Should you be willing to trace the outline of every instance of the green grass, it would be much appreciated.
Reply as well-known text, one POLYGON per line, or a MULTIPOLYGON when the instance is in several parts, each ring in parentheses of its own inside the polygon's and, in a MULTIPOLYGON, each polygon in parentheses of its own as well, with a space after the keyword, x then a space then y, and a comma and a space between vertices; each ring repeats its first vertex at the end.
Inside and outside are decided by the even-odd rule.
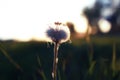
MULTIPOLYGON (((85 41, 85 39, 80 39, 72 40, 72 43, 65 43, 60 46, 59 52, 58 75, 60 80, 120 80, 120 37, 110 36, 102 36, 104 37, 94 36, 96 37, 91 37, 91 42, 90 44, 85 41)), ((52 70, 53 50, 53 45, 49 45, 45 42, 36 42, 33 41, 29 42, 1 42, 0 59, 0 80, 52 80, 51 74, 52 70), (19 66, 20 68, 16 67, 19 66)))

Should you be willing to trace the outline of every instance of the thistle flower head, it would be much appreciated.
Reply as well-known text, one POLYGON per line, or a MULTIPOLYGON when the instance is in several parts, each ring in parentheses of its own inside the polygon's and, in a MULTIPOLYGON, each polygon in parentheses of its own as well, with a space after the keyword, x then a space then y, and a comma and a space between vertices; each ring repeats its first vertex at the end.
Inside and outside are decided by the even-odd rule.
POLYGON ((52 40, 52 42, 58 43, 62 43, 67 41, 68 39, 69 41, 70 36, 70 32, 68 27, 66 25, 59 22, 55 22, 54 24, 50 25, 48 30, 46 32, 47 36, 52 40))

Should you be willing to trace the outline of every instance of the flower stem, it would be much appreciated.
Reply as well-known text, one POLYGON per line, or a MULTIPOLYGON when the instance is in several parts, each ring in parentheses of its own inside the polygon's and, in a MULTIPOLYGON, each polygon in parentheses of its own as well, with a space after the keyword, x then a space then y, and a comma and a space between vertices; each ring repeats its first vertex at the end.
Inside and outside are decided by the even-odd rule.
POLYGON ((59 43, 56 42, 54 45, 54 56, 53 65, 53 69, 52 76, 53 80, 57 80, 57 69, 58 57, 58 53, 59 43))

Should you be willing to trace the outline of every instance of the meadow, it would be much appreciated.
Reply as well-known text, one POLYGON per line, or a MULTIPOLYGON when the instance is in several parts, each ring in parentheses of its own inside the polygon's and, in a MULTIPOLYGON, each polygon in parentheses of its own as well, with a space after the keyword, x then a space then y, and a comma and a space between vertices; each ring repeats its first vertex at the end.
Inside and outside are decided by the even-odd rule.
MULTIPOLYGON (((60 45, 59 52, 58 72, 58 80, 120 80, 120 37, 118 36, 91 36, 90 42, 88 42, 84 39, 72 39, 72 43, 67 42, 60 45)), ((53 49, 54 45, 50 43, 44 42, 39 42, 33 41, 27 42, 7 41, 1 41, 0 44, 0 80, 52 80, 51 74, 52 70, 53 53, 53 49)))

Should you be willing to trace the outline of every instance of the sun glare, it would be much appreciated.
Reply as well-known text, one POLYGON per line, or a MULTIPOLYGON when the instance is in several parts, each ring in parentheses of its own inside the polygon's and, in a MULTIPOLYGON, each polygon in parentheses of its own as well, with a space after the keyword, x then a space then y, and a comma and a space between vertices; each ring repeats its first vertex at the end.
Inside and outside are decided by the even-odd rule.
POLYGON ((83 33, 86 29, 86 20, 85 19, 80 17, 80 14, 85 6, 90 5, 92 5, 95 1, 96 0, 91 0, 91 3, 90 3, 86 0, 81 0, 82 2, 83 3, 78 3, 81 1, 75 0, 49 0, 33 0, 6 0, 7 2, 7 8, 1 8, 0 6, 0 39, 6 40, 7 39, 12 39, 22 41, 28 41, 32 39, 33 40, 45 40, 46 38, 44 31, 48 28, 48 26, 47 24, 55 21, 66 22, 70 20, 75 22, 76 26, 79 26, 78 28, 76 27, 76 31, 80 32, 82 31, 83 33), (83 27, 84 25, 85 27, 83 27))
POLYGON ((104 33, 108 33, 111 29, 111 25, 109 21, 108 23, 108 21, 104 19, 100 19, 98 23, 100 31, 104 33))
POLYGON ((79 16, 78 16, 75 18, 74 18, 72 22, 74 23, 76 32, 81 33, 86 33, 86 32, 88 28, 88 21, 86 17, 81 15, 79 16))

